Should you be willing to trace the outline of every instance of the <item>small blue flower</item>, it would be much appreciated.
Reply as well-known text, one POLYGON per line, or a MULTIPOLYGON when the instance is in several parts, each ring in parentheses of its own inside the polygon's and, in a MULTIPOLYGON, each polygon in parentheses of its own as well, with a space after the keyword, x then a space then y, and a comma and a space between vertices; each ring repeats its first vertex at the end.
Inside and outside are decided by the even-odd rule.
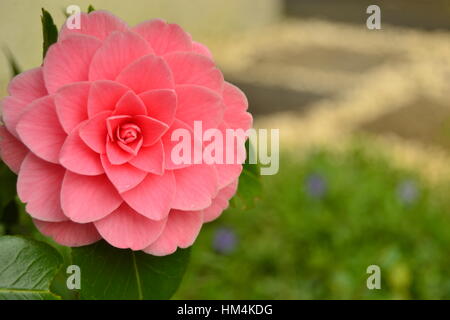
POLYGON ((397 194, 399 198, 399 199, 402 203, 407 205, 411 204, 415 202, 419 195, 419 189, 417 183, 413 180, 405 180, 401 182, 400 182, 397 188, 397 194))
POLYGON ((214 235, 213 244, 212 244, 215 251, 221 254, 229 254, 236 250, 237 242, 237 237, 234 231, 230 228, 224 227, 220 227, 222 228, 217 229, 214 235))
POLYGON ((322 175, 318 174, 311 174, 306 177, 305 185, 306 183, 306 191, 311 197, 319 199, 323 197, 326 193, 327 187, 326 181, 322 175))

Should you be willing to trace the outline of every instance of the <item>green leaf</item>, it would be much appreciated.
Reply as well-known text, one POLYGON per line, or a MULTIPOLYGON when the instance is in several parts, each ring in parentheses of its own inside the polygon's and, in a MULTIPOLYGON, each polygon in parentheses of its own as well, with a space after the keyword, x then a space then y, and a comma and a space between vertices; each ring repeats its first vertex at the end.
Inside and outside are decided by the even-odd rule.
POLYGON ((56 250, 50 246, 44 243, 19 237, 7 236, 2 236, 0 239, 0 300, 53 300, 61 298, 51 292, 49 288, 52 280, 61 266, 63 261, 62 258, 56 250))
POLYGON ((41 20, 42 24, 43 40, 43 58, 45 58, 45 56, 49 47, 57 41, 58 35, 58 31, 56 26, 53 21, 53 19, 49 12, 42 8, 42 13, 41 20))
POLYGON ((9 49, 5 47, 3 50, 6 58, 7 58, 11 73, 12 77, 14 77, 19 74, 21 73, 21 69, 18 64, 16 60, 13 55, 9 49))
POLYGON ((235 197, 231 200, 232 206, 240 208, 251 208, 255 206, 255 201, 258 199, 262 192, 262 185, 260 179, 260 167, 258 163, 254 164, 248 163, 248 156, 251 148, 253 148, 250 144, 249 140, 246 141, 247 160, 243 166, 243 170, 239 179, 239 183, 237 192, 235 197))
POLYGON ((134 251, 126 249, 117 249, 103 241, 91 245, 72 249, 73 264, 78 265, 81 270, 81 280, 80 299, 98 299, 102 300, 117 299, 169 299, 177 289, 183 277, 190 255, 190 249, 179 249, 172 255, 161 257, 152 256, 141 251, 134 251))
POLYGON ((89 13, 90 13, 96 10, 95 9, 92 5, 89 5, 87 11, 89 13))

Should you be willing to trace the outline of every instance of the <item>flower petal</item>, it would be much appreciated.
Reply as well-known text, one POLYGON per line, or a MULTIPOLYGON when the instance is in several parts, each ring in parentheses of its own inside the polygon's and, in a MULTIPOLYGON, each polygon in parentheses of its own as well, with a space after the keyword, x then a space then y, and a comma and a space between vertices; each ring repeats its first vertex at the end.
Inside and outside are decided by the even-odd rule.
POLYGON ((146 55, 131 64, 127 67, 117 76, 116 80, 132 89, 137 94, 154 89, 171 89, 174 87, 172 74, 165 61, 161 58, 154 55, 146 55))
POLYGON ((69 29, 67 26, 67 22, 65 22, 59 34, 59 40, 63 40, 72 34, 83 34, 95 37, 100 40, 104 40, 111 32, 116 31, 127 31, 128 27, 126 23, 117 17, 106 11, 100 10, 96 10, 88 14, 84 13, 80 13, 80 28, 69 29))
POLYGON ((90 36, 79 34, 72 34, 52 45, 49 49, 46 55, 43 66, 43 74, 47 90, 51 94, 55 92, 61 87, 67 84, 75 82, 88 80, 88 74, 91 61, 97 49, 101 46, 101 42, 97 39, 90 36))
POLYGON ((56 242, 60 244, 65 246, 76 247, 88 245, 96 242, 102 238, 92 223, 84 224, 75 223, 71 221, 57 222, 46 222, 35 219, 33 221, 38 230, 43 234, 52 238, 56 242))
POLYGON ((160 121, 150 117, 143 115, 139 116, 135 116, 133 119, 134 123, 139 126, 141 130, 143 138, 143 146, 145 147, 150 146, 159 141, 162 135, 168 130, 168 126, 164 123, 160 121))
POLYGON ((103 218, 119 207, 123 200, 105 175, 93 176, 86 176, 80 175, 67 171, 63 181, 61 193, 61 202, 63 211, 65 215, 75 222, 82 223, 92 222, 103 218))
POLYGON ((32 217, 45 221, 55 222, 68 220, 61 209, 60 196, 62 182, 64 177, 65 171, 61 166, 49 163, 38 158, 31 153, 29 153, 23 162, 18 176, 17 189, 18 195, 22 202, 27 203, 26 210, 32 217))
POLYGON ((190 51, 192 48, 192 41, 190 35, 184 31, 181 27, 175 24, 169 24, 160 19, 156 19, 144 22, 131 29, 139 34, 149 42, 156 54, 161 55, 175 51, 190 51))
POLYGON ((151 174, 147 175, 143 182, 133 189, 122 194, 123 198, 134 210, 152 220, 161 220, 166 218, 170 210, 171 204, 174 198, 176 186, 174 177, 172 171, 166 171, 162 176, 151 174))
POLYGON ((106 152, 106 148, 107 134, 108 134, 106 122, 108 117, 111 115, 111 111, 105 111, 98 114, 94 117, 81 126, 79 132, 81 139, 93 150, 98 153, 103 154, 106 152))
POLYGON ((236 129, 241 129, 246 130, 252 128, 253 118, 251 114, 247 112, 233 112, 233 110, 227 109, 224 114, 224 119, 223 117, 224 122, 229 128, 236 129))
POLYGON ((204 55, 205 56, 212 60, 213 58, 213 56, 211 52, 206 46, 201 43, 193 41, 193 45, 192 49, 195 53, 204 55))
POLYGON ((203 213, 200 211, 193 212, 172 210, 169 215, 164 231, 158 239, 148 247, 143 250, 145 252, 157 256, 162 256, 174 253, 178 247, 182 248, 186 248, 192 245, 200 232, 203 222, 203 213))
POLYGON ((24 145, 11 134, 9 132, 4 126, 0 126, 0 157, 14 173, 18 173, 21 165, 25 157, 29 151, 24 145))
POLYGON ((16 128, 21 116, 22 116, 28 104, 27 104, 16 98, 12 96, 7 96, 1 100, 1 117, 5 125, 9 132, 17 138, 19 137, 16 128))
POLYGON ((90 118, 94 117, 99 113, 106 111, 113 111, 116 105, 119 100, 125 93, 129 91, 129 88, 117 82, 109 80, 100 80, 92 83, 88 101, 88 114, 90 118))
POLYGON ((123 95, 117 103, 116 107, 113 113, 115 115, 147 115, 146 107, 140 98, 132 91, 128 91, 127 93, 123 95))
POLYGON ((112 165, 109 161, 106 155, 102 155, 101 159, 105 172, 109 179, 119 192, 120 193, 127 191, 135 187, 141 183, 146 176, 147 172, 141 170, 127 163, 120 165, 112 165))
POLYGON ((148 246, 158 238, 162 232, 166 224, 166 219, 158 221, 151 220, 139 214, 127 205, 124 203, 116 210, 105 218, 95 222, 95 226, 104 239, 117 248, 129 248, 133 250, 141 250, 148 246))
POLYGON ((177 97, 175 91, 170 89, 158 89, 142 92, 139 96, 145 105, 147 109, 147 115, 153 118, 165 123, 169 126, 173 123, 177 106, 177 97))
POLYGON ((105 172, 100 159, 100 155, 87 146, 80 137, 79 132, 79 128, 76 128, 68 137, 61 149, 60 158, 60 162, 62 166, 71 171, 78 174, 91 176, 103 174, 105 172))
POLYGON ((70 134, 72 130, 82 122, 87 119, 87 104, 90 87, 90 82, 78 82, 68 85, 67 85, 60 89, 55 96, 55 100, 56 110, 60 123, 67 134, 70 134))
POLYGON ((219 189, 223 188, 239 178, 240 175, 242 171, 243 167, 241 164, 216 164, 215 166, 217 170, 218 176, 218 183, 219 189))
POLYGON ((227 186, 220 190, 219 191, 217 196, 213 200, 211 206, 203 210, 204 214, 204 222, 210 222, 218 218, 221 214, 229 205, 229 200, 233 197, 236 192, 238 184, 238 180, 234 181, 227 186))
POLYGON ((207 165, 192 165, 192 166, 176 170, 173 171, 176 183, 176 194, 172 204, 172 208, 175 209, 192 211, 205 209, 211 205, 212 198, 217 194, 217 174, 213 166, 207 165))
POLYGON ((184 85, 175 87, 178 97, 178 104, 176 114, 176 118, 184 122, 194 128, 194 121, 202 121, 202 125, 204 130, 211 128, 216 128, 221 121, 223 116, 224 108, 221 97, 213 91, 204 87, 193 85, 184 85))
POLYGON ((175 120, 172 125, 162 137, 161 140, 163 144, 164 148, 165 160, 165 168, 170 170, 184 168, 193 164, 194 162, 194 157, 196 153, 202 154, 202 141, 195 139, 194 134, 192 130, 188 125, 181 121, 175 120), (182 153, 190 151, 190 155, 186 157, 187 163, 175 163, 173 160, 174 154, 173 156, 172 152, 179 152, 179 146, 183 147, 182 153), (186 136, 181 135, 179 136, 175 133, 182 133, 186 133, 186 136), (172 141, 172 137, 179 140, 172 141), (189 148, 189 150, 184 150, 184 148, 189 148), (185 141, 186 138, 189 141, 185 141))
POLYGON ((112 165, 121 165, 131 160, 131 159, 136 156, 132 153, 126 151, 121 148, 115 143, 113 142, 109 139, 107 139, 106 148, 106 152, 108 159, 112 165))
POLYGON ((92 59, 92 62, 89 71, 89 81, 108 79, 106 80, 114 80, 117 76, 124 68, 137 59, 145 55, 153 52, 146 41, 137 34, 129 31, 123 32, 115 31, 107 37, 92 59))
POLYGON ((133 158, 128 162, 137 168, 144 171, 155 174, 160 175, 164 174, 164 150, 162 142, 160 140, 151 146, 147 147, 142 147, 136 157, 133 158))
POLYGON ((240 111, 246 111, 248 108, 248 102, 247 98, 243 92, 237 87, 230 83, 226 82, 225 82, 223 90, 223 94, 224 104, 226 105, 227 109, 232 109, 235 111, 239 110, 240 111))
POLYGON ((163 56, 172 71, 174 81, 176 85, 188 84, 192 84, 206 87, 221 94, 224 83, 224 79, 221 72, 212 60, 203 55, 191 52, 175 52, 163 56))
POLYGON ((53 96, 46 96, 31 103, 24 112, 17 126, 17 131, 23 143, 35 154, 45 160, 55 163, 59 163, 59 156, 60 150, 67 136, 60 124, 57 115, 53 96))
POLYGON ((47 90, 45 86, 42 69, 41 66, 37 68, 31 69, 23 72, 13 78, 8 86, 8 93, 12 96, 24 103, 25 105, 31 102, 36 99, 47 95, 47 90))

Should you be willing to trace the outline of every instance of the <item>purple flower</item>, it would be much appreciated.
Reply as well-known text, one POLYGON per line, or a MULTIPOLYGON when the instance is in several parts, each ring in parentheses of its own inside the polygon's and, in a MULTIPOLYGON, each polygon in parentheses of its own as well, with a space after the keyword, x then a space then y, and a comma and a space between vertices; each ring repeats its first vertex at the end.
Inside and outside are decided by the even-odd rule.
POLYGON ((320 199, 321 198, 325 195, 327 188, 326 180, 324 179, 322 175, 318 174, 311 174, 306 177, 306 190, 309 195, 310 196, 314 198, 320 199))
POLYGON ((397 188, 397 192, 399 199, 403 204, 407 204, 408 205, 414 203, 417 198, 418 198, 419 194, 419 190, 416 182, 412 180, 405 180, 401 182, 400 183, 397 188))
POLYGON ((221 254, 228 254, 232 253, 235 249, 237 245, 237 237, 234 231, 230 228, 224 227, 220 227, 222 228, 217 229, 214 235, 213 244, 212 244, 215 251, 221 254))

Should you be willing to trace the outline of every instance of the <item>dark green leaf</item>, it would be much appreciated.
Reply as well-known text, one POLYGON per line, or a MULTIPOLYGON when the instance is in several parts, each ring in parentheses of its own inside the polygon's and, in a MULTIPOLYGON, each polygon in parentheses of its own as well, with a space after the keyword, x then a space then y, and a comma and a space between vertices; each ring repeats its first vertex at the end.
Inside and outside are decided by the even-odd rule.
POLYGON ((19 210, 16 202, 14 198, 4 207, 1 213, 0 219, 0 223, 2 223, 4 227, 4 233, 7 234, 11 234, 11 228, 19 223, 19 210))
POLYGON ((53 21, 53 19, 49 12, 42 8, 42 13, 41 20, 42 24, 43 40, 43 55, 44 59, 49 47, 57 41, 58 35, 58 31, 56 26, 53 21))
POLYGON ((161 257, 152 256, 141 251, 134 251, 115 248, 102 241, 89 246, 72 249, 73 264, 78 265, 81 269, 81 283, 80 298, 85 299, 100 299, 104 300, 113 299, 167 299, 172 296, 180 284, 188 262, 190 253, 189 249, 183 250, 179 249, 172 255, 161 257))
POLYGON ((1 180, 0 187, 0 211, 12 200, 16 197, 16 183, 17 177, 4 163, 0 161, 0 182, 1 180))
POLYGON ((90 13, 96 10, 95 9, 92 5, 89 5, 87 11, 89 13, 90 13))
POLYGON ((52 280, 63 262, 62 258, 55 249, 44 243, 19 237, 7 236, 2 236, 0 239, 0 299, 5 300, 52 300, 61 298, 51 292, 49 288, 52 280))

